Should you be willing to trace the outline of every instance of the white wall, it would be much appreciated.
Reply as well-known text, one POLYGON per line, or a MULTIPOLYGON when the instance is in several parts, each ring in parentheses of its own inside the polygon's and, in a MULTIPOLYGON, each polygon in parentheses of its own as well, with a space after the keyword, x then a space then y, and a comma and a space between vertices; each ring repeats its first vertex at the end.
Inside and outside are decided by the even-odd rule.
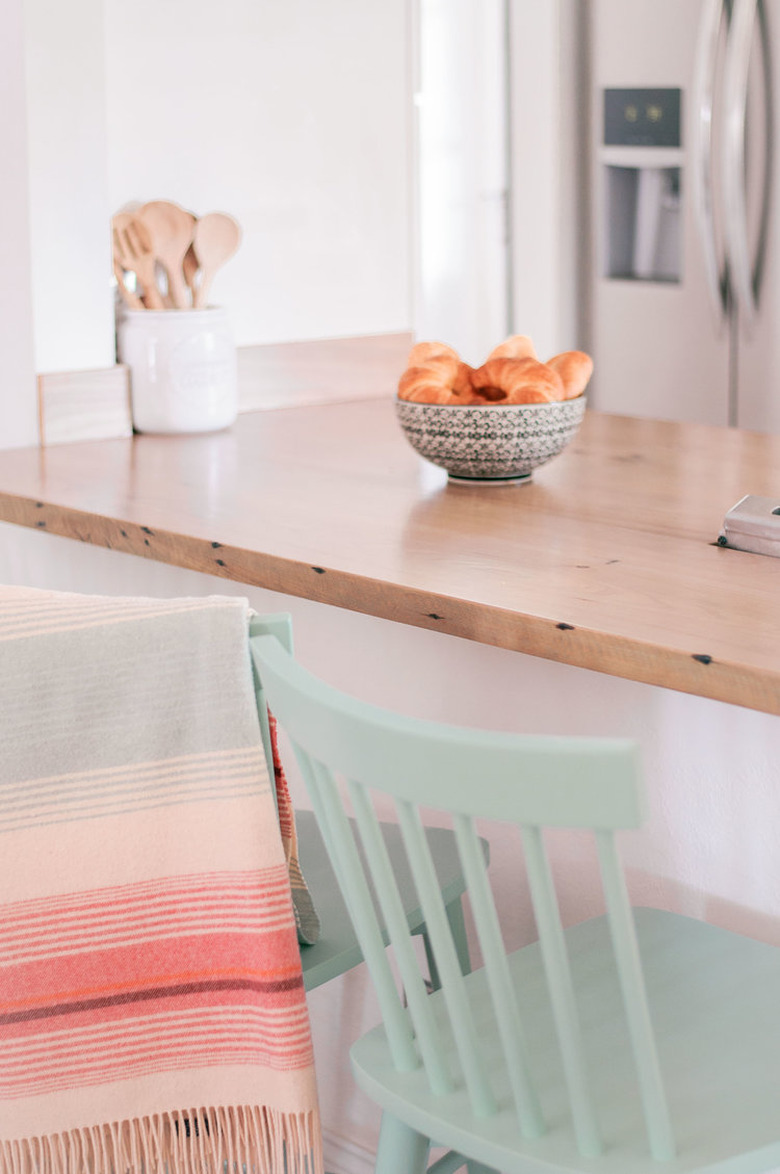
POLYGON ((103 0, 24 0, 29 172, 29 208, 36 372, 92 369, 111 366, 115 360, 109 208, 106 166, 105 82, 103 31, 103 0))
POLYGON ((403 331, 411 328, 409 118, 410 68, 407 0, 368 5, 356 0, 231 1, 217 7, 208 0, 140 0, 131 6, 116 0, 8 0, 0 14, 0 142, 3 146, 4 178, 0 200, 0 257, 4 277, 0 301, 0 446, 35 443, 38 436, 34 372, 96 369, 114 363, 114 315, 109 216, 128 201, 170 197, 200 213, 219 208, 235 213, 245 230, 242 249, 213 285, 215 298, 230 308, 239 345, 294 339, 403 331))
POLYGON ((367 4, 362 0, 231 0, 217 5, 211 0, 105 0, 109 199, 113 211, 129 201, 169 198, 198 214, 220 209, 235 214, 245 230, 241 250, 214 281, 213 299, 229 308, 239 346, 303 338, 404 331, 411 326, 409 259, 409 36, 406 0, 367 4))
POLYGON ((564 350, 590 348, 589 274, 591 238, 589 172, 591 165, 590 74, 591 0, 508 0, 511 70, 509 127, 511 191, 511 318, 513 331, 532 336, 542 360, 564 350))
POLYGON ((532 337, 541 360, 575 345, 562 332, 563 305, 567 294, 562 281, 563 222, 564 218, 562 133, 566 122, 562 103, 565 81, 561 74, 561 25, 564 14, 562 0, 539 4, 521 0, 510 0, 510 34, 512 77, 510 120, 511 134, 512 228, 512 304, 514 330, 532 337))
POLYGON ((415 0, 417 27, 415 94, 415 148, 417 153, 414 329, 420 339, 440 339, 455 347, 465 361, 478 367, 509 331, 507 221, 508 204, 505 0, 415 0))
POLYGON ((100 368, 112 363, 114 342, 108 223, 111 212, 134 200, 170 197, 200 213, 220 207, 237 214, 246 232, 241 250, 217 278, 213 295, 230 308, 239 344, 407 330, 452 342, 475 364, 510 329, 534 335, 542 354, 578 344, 565 318, 574 292, 570 179, 562 162, 572 141, 559 87, 571 81, 560 55, 561 16, 581 0, 538 5, 519 0, 389 0, 369 5, 356 0, 231 1, 217 8, 205 0, 141 0, 130 6, 118 0, 9 0, 2 10, 2 84, 7 92, 1 122, 7 168, 3 191, 4 334, 0 415, 1 444, 29 444, 37 439, 34 371, 100 368), (508 319, 505 235, 504 4, 512 17, 513 319, 508 319), (422 151, 416 218, 412 226, 412 169, 414 147, 422 151), (420 101, 416 131, 409 102, 416 83, 420 101), (35 355, 31 358, 30 298, 34 305, 35 355), (411 35, 418 19, 423 36, 411 35))
POLYGON ((24 39, 23 0, 6 0, 0 9, 0 154, 3 161, 3 174, 0 186, 0 370, 0 447, 13 447, 38 442, 32 331, 32 299, 30 264, 24 39))

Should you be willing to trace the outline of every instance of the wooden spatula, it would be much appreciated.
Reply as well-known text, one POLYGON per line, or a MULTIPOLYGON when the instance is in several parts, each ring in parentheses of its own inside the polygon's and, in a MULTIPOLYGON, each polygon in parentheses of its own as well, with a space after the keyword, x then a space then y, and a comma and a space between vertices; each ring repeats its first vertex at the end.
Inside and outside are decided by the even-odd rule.
POLYGON ((133 271, 143 292, 143 304, 150 309, 164 309, 162 298, 155 281, 155 258, 150 237, 143 222, 133 213, 120 213, 112 218, 113 250, 115 263, 124 271, 133 271))
POLYGON ((201 280, 196 293, 194 304, 196 308, 206 307, 208 294, 212 279, 219 268, 236 252, 241 240, 241 229, 236 220, 225 213, 211 212, 198 219, 195 228, 193 243, 196 256, 202 270, 201 280))
POLYGON ((174 307, 181 309, 188 308, 190 302, 182 270, 183 261, 192 241, 195 224, 195 217, 175 203, 161 200, 145 203, 137 214, 149 232, 155 257, 164 268, 168 279, 168 291, 174 307))

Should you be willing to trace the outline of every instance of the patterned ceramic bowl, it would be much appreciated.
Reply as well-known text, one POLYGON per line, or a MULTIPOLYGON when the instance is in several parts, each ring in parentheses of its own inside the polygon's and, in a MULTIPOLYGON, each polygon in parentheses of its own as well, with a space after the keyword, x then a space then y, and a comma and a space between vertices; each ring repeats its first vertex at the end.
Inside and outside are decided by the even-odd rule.
POLYGON ((487 483, 528 480, 535 469, 559 454, 577 433, 585 412, 587 398, 583 395, 574 399, 558 402, 535 404, 464 406, 427 404, 396 399, 397 417, 412 447, 426 459, 446 470, 452 480, 487 483))

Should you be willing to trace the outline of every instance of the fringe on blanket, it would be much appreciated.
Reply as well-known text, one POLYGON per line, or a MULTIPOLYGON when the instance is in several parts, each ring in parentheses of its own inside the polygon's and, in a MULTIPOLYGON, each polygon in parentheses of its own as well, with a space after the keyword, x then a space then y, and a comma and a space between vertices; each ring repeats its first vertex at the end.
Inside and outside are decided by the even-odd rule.
POLYGON ((180 1109, 130 1120, 15 1141, 0 1141, 0 1174, 198 1174, 310 1174, 322 1169, 321 1132, 316 1113, 284 1113, 254 1106, 180 1109))

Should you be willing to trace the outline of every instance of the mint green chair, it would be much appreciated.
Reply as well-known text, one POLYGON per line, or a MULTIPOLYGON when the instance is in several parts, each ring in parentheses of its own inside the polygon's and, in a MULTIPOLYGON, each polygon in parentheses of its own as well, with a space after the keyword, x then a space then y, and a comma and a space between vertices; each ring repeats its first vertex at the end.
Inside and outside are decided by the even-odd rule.
MULTIPOLYGON (((363 961, 362 950, 313 812, 299 811, 295 814, 301 868, 314 902, 321 928, 317 943, 300 946, 305 989, 310 990, 345 973, 363 961)), ((439 887, 462 971, 466 974, 470 967, 467 941, 461 900, 465 887, 465 879, 454 847, 453 834, 447 829, 429 829, 427 835, 439 887)), ((428 965, 430 984, 436 989, 440 984, 422 909, 411 877, 407 873, 401 883, 401 899, 410 932, 422 936, 428 965)), ((293 651, 291 617, 286 613, 254 616, 250 622, 250 635, 274 634, 291 656, 293 651)), ((255 687, 262 734, 267 762, 272 762, 270 735, 267 718, 267 703, 260 680, 255 676, 255 687)), ((402 859, 404 850, 400 832, 396 825, 384 823, 381 828, 390 859, 402 859)), ((383 926, 382 932, 385 942, 389 937, 383 926)), ((483 840, 482 849, 487 856, 487 845, 483 840)))
POLYGON ((519 1174, 693 1172, 748 1174, 780 1167, 780 950, 691 919, 652 909, 631 909, 615 844, 616 831, 640 826, 642 814, 636 748, 620 740, 518 736, 456 728, 398 716, 343 695, 300 668, 271 635, 251 640, 252 657, 273 711, 291 739, 380 1001, 383 1023, 352 1046, 351 1059, 357 1083, 384 1111, 376 1168, 379 1174, 422 1174, 432 1141, 451 1151, 429 1169, 444 1174, 467 1163, 471 1174, 488 1169, 519 1174), (525 864, 540 941, 507 955, 474 824, 476 816, 512 826, 525 864), (423 831, 418 805, 450 812, 484 960, 483 968, 463 977, 423 831), (545 826, 580 828, 596 838, 607 914, 563 930, 543 835, 545 826), (409 938, 403 907, 373 809, 371 789, 393 797, 441 981, 441 991, 428 995, 409 938), (408 1005, 398 996, 342 795, 346 792, 386 922, 408 1005))

